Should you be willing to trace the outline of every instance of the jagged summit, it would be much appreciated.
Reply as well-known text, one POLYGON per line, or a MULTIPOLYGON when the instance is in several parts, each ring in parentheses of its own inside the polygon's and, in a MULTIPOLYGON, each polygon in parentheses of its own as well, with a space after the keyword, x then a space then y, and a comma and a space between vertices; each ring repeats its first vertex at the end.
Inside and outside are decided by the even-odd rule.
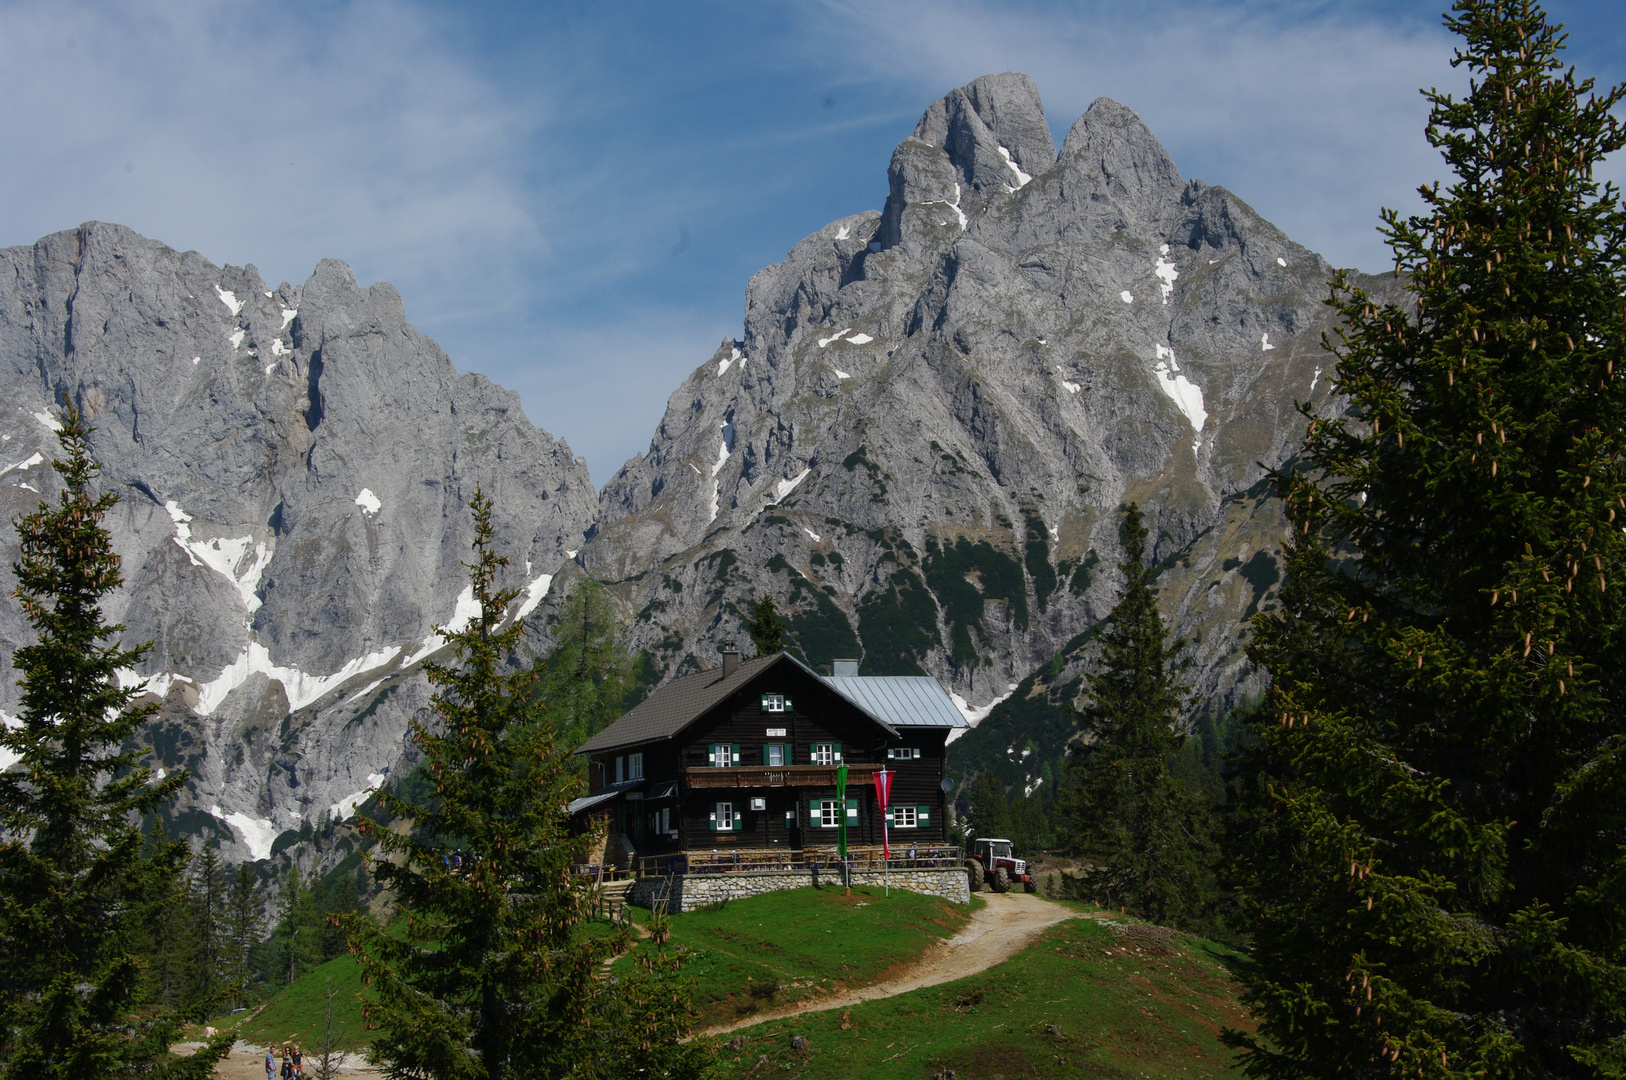
POLYGON ((892 155, 883 210, 844 217, 809 236, 747 286, 744 340, 728 342, 674 392, 648 452, 629 462, 602 490, 598 534, 581 555, 588 572, 618 585, 637 621, 633 635, 670 669, 713 661, 722 644, 741 636, 738 598, 772 594, 793 613, 793 632, 810 662, 861 650, 871 673, 932 672, 954 688, 971 709, 997 699, 1104 614, 1112 597, 1117 505, 1134 498, 1150 511, 1157 557, 1178 563, 1164 575, 1165 599, 1188 631, 1200 635, 1204 686, 1232 692, 1246 673, 1238 636, 1202 628, 1235 622, 1268 591, 1267 575, 1237 576, 1237 567, 1279 545, 1277 509, 1246 494, 1297 445, 1296 399, 1328 403, 1319 338, 1326 319, 1320 300, 1330 266, 1282 234, 1228 191, 1183 179, 1172 158, 1130 108, 1104 97, 1094 102, 1056 152, 1036 85, 1024 74, 986 75, 936 100, 892 155))
MULTIPOLYGON (((127 625, 126 641, 154 643, 144 676, 165 707, 154 737, 160 767, 190 769, 194 778, 181 814, 187 831, 220 836, 232 857, 264 857, 284 832, 351 813, 364 790, 401 764, 407 723, 428 698, 418 662, 438 644, 430 627, 469 617, 463 561, 473 532, 465 504, 478 483, 495 499, 494 519, 515 560, 513 581, 537 601, 591 526, 597 502, 585 468, 564 443, 528 424, 516 394, 479 375, 459 375, 441 348, 409 325, 399 292, 385 283, 361 289, 347 264, 324 259, 304 284, 268 287, 253 266, 219 267, 119 226, 93 222, 0 252, 0 512, 9 522, 53 490, 51 405, 64 393, 89 415, 103 485, 121 496, 109 521, 126 584, 109 602, 108 619, 127 625)), ((7 656, 30 633, 12 596, 16 535, 8 528, 0 539, 0 655, 7 656)), ((14 711, 18 688, 0 679, 0 712, 14 711)))

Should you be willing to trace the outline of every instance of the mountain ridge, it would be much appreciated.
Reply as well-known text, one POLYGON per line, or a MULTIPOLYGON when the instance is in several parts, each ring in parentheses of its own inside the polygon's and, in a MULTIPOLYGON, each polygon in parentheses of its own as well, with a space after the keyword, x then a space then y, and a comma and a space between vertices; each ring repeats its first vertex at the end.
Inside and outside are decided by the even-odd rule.
MULTIPOLYGON (((498 537, 542 649, 559 600, 583 576, 602 580, 629 619, 628 638, 663 678, 712 663, 740 640, 749 602, 769 594, 789 616, 792 649, 814 664, 860 655, 868 673, 932 673, 979 719, 1023 685, 1052 695, 1078 683, 1089 630, 1115 602, 1117 507, 1136 500, 1147 514, 1165 614, 1193 644, 1197 689, 1210 703, 1235 703, 1261 684, 1245 657, 1245 615, 1270 601, 1283 517, 1261 480, 1297 448, 1300 400, 1335 411, 1319 336, 1331 325, 1319 296, 1332 269, 1224 189, 1186 178, 1132 110, 1103 97, 1075 122, 1057 150, 1032 79, 1009 73, 980 78, 932 103, 890 160, 884 205, 830 222, 747 283, 744 328, 678 384, 646 448, 596 492, 566 443, 528 424, 513 392, 455 368, 439 347, 410 327, 398 292, 384 283, 361 289, 344 263, 324 259, 303 285, 266 288, 254 267, 218 267, 117 226, 91 223, 0 252, 0 372, 9 406, 0 417, 0 502, 14 518, 41 486, 23 451, 50 457, 48 403, 65 392, 91 414, 105 484, 124 496, 110 523, 128 580, 108 613, 156 645, 145 674, 165 705, 153 733, 154 763, 195 773, 175 822, 256 859, 354 806, 413 761, 404 734, 429 698, 418 664, 439 644, 431 628, 471 614, 461 562, 471 536, 465 504, 476 482, 495 498, 498 537)), ((0 641, 13 648, 25 633, 4 572, 0 641)))

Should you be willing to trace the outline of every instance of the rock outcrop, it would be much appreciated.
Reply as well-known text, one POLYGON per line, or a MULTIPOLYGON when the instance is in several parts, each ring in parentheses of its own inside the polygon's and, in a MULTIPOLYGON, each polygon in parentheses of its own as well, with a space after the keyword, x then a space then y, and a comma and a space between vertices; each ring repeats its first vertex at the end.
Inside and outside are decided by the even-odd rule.
MULTIPOLYGON (((267 856, 278 839, 351 813, 365 791, 401 766, 407 722, 428 700, 418 663, 440 643, 430 630, 470 614, 464 567, 473 533, 467 502, 478 484, 489 494, 516 585, 535 603, 590 529, 597 506, 585 465, 524 417, 517 396, 479 375, 459 375, 439 347, 408 324, 399 294, 387 283, 361 289, 344 263, 324 260, 304 285, 268 287, 252 266, 221 268, 115 225, 91 223, 0 254, 0 512, 9 522, 55 490, 52 405, 66 396, 89 416, 103 486, 121 497, 109 521, 126 579, 106 614, 127 627, 124 641, 154 643, 141 676, 165 704, 152 736, 158 765, 193 772, 177 826, 220 837, 232 859, 267 856)), ((7 654, 29 634, 12 594, 16 536, 9 528, 0 539, 0 651, 7 654)), ((10 677, 0 684, 0 710, 14 713, 17 691, 10 677)))

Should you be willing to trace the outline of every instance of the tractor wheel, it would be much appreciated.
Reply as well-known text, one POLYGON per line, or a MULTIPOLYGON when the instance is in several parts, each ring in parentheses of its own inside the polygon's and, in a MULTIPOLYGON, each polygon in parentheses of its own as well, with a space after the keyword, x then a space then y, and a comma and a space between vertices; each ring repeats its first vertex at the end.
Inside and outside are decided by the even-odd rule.
POLYGON ((997 893, 1004 893, 1008 892, 1011 886, 1011 881, 1009 873, 1007 869, 1003 867, 998 867, 994 872, 992 885, 993 889, 997 893))
POLYGON ((969 892, 974 893, 978 892, 984 885, 984 870, 980 860, 973 858, 967 858, 963 864, 967 874, 969 892))
POLYGON ((1037 883, 1030 879, 1024 883, 1024 891, 1029 894, 1035 894, 1039 891, 1037 883))

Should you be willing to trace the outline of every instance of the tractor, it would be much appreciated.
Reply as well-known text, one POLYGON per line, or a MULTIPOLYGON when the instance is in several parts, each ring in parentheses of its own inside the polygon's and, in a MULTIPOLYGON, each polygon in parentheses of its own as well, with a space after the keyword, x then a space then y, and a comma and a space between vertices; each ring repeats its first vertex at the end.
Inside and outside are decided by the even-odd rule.
POLYGON ((1025 861, 1012 857, 1012 844, 1008 839, 976 838, 964 862, 971 892, 978 892, 985 884, 997 893, 1005 893, 1019 882, 1027 893, 1037 892, 1037 886, 1025 861))

